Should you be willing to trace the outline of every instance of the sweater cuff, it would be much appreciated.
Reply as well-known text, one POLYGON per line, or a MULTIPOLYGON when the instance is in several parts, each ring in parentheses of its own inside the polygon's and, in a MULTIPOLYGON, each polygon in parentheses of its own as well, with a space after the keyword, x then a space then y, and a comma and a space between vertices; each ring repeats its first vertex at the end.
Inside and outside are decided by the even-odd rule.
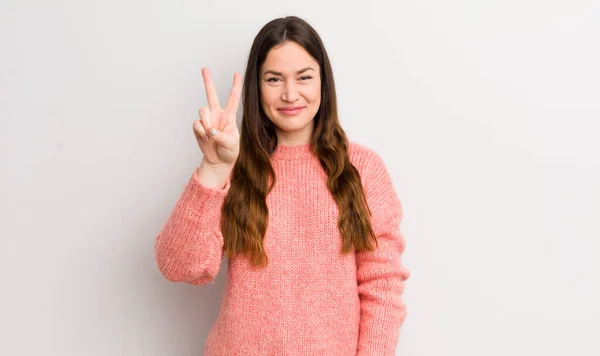
POLYGON ((197 169, 195 169, 186 186, 180 201, 186 206, 186 215, 203 220, 208 226, 216 228, 219 226, 222 206, 225 198, 228 193, 230 186, 230 179, 228 178, 223 188, 209 187, 202 184, 199 179, 197 169))

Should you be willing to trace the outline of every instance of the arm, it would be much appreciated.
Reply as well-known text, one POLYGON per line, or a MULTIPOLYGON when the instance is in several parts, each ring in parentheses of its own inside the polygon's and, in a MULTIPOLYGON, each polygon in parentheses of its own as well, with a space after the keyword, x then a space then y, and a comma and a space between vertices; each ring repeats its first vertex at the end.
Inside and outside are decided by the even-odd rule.
POLYGON ((215 278, 219 270, 223 255, 223 236, 220 228, 221 208, 230 186, 228 177, 223 184, 214 185, 214 182, 223 182, 213 175, 213 179, 203 179, 208 176, 200 168, 195 170, 184 191, 178 200, 169 218, 156 238, 155 245, 155 257, 159 270, 169 281, 182 282, 198 285, 207 283, 215 278))
POLYGON ((361 303, 361 317, 357 356, 394 356, 400 332, 400 328, 407 314, 406 307, 402 299, 404 283, 410 276, 410 272, 401 262, 400 257, 405 247, 405 240, 399 228, 402 217, 402 207, 386 167, 380 157, 374 154, 365 174, 365 192, 369 206, 372 212, 371 221, 379 246, 372 252, 364 251, 356 252, 358 290, 361 303))

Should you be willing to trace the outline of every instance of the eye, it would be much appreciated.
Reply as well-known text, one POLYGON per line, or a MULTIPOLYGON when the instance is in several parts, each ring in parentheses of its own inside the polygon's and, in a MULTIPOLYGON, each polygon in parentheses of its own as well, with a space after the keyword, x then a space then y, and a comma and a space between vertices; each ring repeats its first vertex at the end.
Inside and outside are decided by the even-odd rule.
MULTIPOLYGON (((272 77, 265 80, 268 82, 275 82, 279 80, 279 78, 272 77)), ((305 80, 313 79, 312 78, 312 76, 303 76, 301 77, 300 78, 300 79, 305 80)))

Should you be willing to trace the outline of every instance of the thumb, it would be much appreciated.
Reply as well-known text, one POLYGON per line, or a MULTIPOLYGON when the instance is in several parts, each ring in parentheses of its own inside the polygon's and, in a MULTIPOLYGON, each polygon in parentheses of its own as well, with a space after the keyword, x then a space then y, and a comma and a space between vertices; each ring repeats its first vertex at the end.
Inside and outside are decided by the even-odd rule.
POLYGON ((210 137, 215 141, 222 145, 224 147, 228 148, 232 148, 234 145, 234 140, 232 136, 226 134, 214 128, 210 130, 210 137))

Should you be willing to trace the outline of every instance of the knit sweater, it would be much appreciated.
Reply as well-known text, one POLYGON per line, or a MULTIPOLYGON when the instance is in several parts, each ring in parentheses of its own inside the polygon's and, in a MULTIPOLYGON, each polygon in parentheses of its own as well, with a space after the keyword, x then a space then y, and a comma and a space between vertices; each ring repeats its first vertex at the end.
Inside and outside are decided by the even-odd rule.
MULTIPOLYGON (((270 262, 265 269, 253 268, 246 257, 235 256, 228 262, 227 283, 219 314, 207 338, 204 351, 205 356, 317 356, 393 356, 399 339, 400 328, 406 316, 406 306, 401 298, 405 281, 411 274, 401 262, 400 257, 406 245, 399 228, 402 215, 402 208, 387 169, 379 155, 365 146, 349 141, 348 153, 350 161, 358 169, 372 215, 371 222, 380 246, 375 251, 341 254, 342 241, 338 226, 338 207, 327 187, 327 176, 316 157, 311 153, 309 144, 294 146, 279 145, 270 158, 277 178, 275 187, 266 197, 269 214, 267 231, 263 243, 270 262)), ((219 271, 223 256, 223 236, 220 230, 221 207, 230 186, 229 180, 222 189, 201 185, 195 170, 166 222, 156 238, 155 256, 160 272, 170 281, 200 285, 212 283, 219 271)))

